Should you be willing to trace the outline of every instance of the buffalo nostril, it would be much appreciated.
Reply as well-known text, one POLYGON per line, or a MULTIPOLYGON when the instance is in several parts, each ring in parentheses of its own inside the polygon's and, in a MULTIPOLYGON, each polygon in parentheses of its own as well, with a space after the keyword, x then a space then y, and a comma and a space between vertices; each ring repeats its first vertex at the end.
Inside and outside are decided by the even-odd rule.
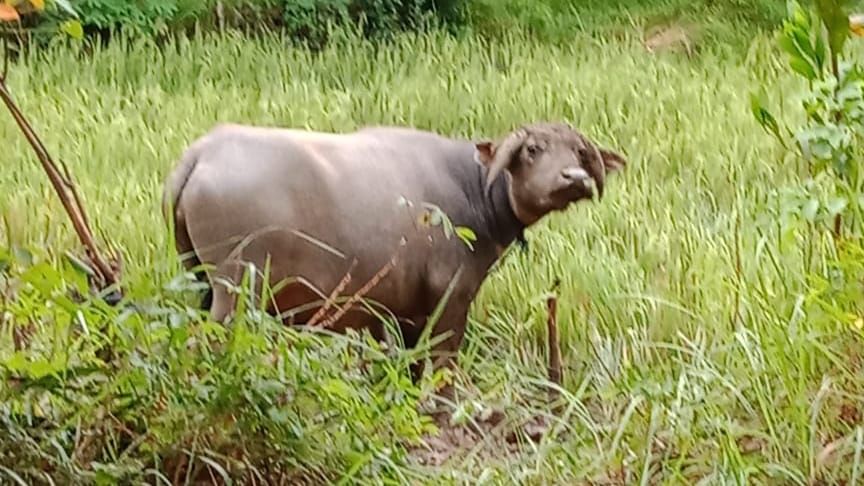
POLYGON ((582 189, 589 191, 594 191, 594 181, 588 172, 584 169, 580 167, 569 167, 562 170, 561 175, 564 180, 569 184, 576 185, 581 183, 582 189))
POLYGON ((583 169, 579 167, 570 167, 563 169, 561 174, 563 178, 569 181, 589 180, 590 178, 589 174, 583 169))

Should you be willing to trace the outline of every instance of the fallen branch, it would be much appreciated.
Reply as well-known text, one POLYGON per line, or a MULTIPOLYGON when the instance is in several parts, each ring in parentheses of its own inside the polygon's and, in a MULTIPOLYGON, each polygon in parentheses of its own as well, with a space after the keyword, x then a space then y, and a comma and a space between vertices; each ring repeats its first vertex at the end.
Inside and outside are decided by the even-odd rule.
POLYGON ((344 276, 337 286, 333 290, 324 304, 313 316, 309 321, 308 326, 315 326, 319 320, 325 316, 330 307, 341 292, 345 289, 352 279, 351 272, 358 263, 356 258, 355 258, 344 276))
POLYGON ((337 310, 338 311, 326 320, 322 325, 326 328, 331 326, 343 316, 358 300, 362 298, 384 278, 395 266, 398 259, 398 255, 394 255, 389 262, 385 265, 362 287, 353 295, 352 295, 344 305, 337 310))
POLYGON ((4 38, 4 52, 3 71, 0 77, 0 96, 27 140, 32 147, 72 222, 75 232, 84 246, 87 256, 94 266, 94 276, 97 281, 96 284, 101 290, 119 282, 118 274, 100 253, 97 247, 90 227, 88 218, 82 204, 81 199, 71 179, 71 175, 66 165, 62 164, 63 172, 60 171, 30 124, 15 102, 6 84, 9 52, 8 39, 4 38))

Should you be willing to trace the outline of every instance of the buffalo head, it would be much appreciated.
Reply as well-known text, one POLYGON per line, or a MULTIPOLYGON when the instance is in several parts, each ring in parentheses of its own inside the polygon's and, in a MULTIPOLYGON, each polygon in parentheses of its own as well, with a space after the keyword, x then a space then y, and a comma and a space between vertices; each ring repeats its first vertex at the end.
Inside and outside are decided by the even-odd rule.
POLYGON ((532 223, 551 211, 564 209, 571 203, 596 196, 602 197, 606 174, 623 168, 626 164, 625 158, 613 151, 598 147, 580 133, 568 125, 559 123, 539 123, 521 127, 497 142, 484 141, 476 143, 476 159, 488 168, 486 189, 504 170, 511 175, 510 192, 515 211, 526 225, 532 223))

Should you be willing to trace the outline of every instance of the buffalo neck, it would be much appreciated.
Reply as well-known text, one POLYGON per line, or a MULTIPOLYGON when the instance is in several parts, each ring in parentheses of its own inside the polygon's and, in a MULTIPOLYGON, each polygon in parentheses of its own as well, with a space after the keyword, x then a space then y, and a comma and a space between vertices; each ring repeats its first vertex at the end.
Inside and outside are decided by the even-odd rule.
POLYGON ((474 174, 470 179, 471 183, 470 189, 466 191, 468 199, 477 212, 479 226, 485 229, 484 233, 496 244, 502 247, 508 247, 515 239, 525 247, 524 231, 527 226, 519 220, 512 205, 509 193, 509 174, 503 173, 496 178, 493 182, 487 194, 485 187, 488 169, 474 162, 472 166, 474 174))

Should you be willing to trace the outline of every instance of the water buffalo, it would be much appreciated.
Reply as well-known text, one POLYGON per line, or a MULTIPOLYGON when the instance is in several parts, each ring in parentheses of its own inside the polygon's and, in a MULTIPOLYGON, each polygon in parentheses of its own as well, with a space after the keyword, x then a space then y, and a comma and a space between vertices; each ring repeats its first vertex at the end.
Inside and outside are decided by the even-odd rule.
POLYGON ((496 142, 455 139, 410 128, 372 127, 341 134, 222 124, 192 143, 166 181, 163 203, 165 218, 173 222, 176 247, 189 269, 205 263, 211 291, 208 305, 214 319, 226 323, 235 306, 235 296, 225 282, 237 283, 250 262, 260 272, 269 267, 270 284, 276 287, 268 308, 294 323, 325 322, 321 305, 332 295, 347 297, 365 293, 366 302, 359 300, 334 321, 333 314, 346 300, 331 302, 329 327, 341 333, 346 328, 368 328, 378 340, 386 337, 380 314, 397 317, 405 346, 415 346, 429 316, 446 294, 446 304, 431 335, 450 332, 433 350, 436 366, 452 366, 464 334, 469 306, 493 263, 527 228, 552 211, 562 210, 577 201, 602 196, 607 174, 625 167, 623 156, 596 145, 565 123, 538 123, 520 127, 496 142), (424 223, 430 207, 439 208, 454 225, 471 228, 476 239, 466 242, 445 232, 442 225, 424 223))

